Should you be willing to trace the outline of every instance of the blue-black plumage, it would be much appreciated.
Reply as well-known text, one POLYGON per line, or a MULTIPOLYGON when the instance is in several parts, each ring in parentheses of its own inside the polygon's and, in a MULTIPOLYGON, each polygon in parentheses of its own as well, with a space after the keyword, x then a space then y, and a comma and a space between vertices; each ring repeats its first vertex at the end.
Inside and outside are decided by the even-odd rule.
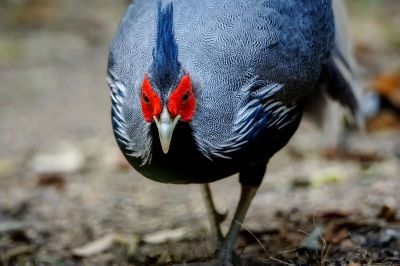
POLYGON ((249 205, 263 177, 269 159, 287 143, 299 125, 305 104, 328 83, 328 92, 358 115, 357 99, 353 92, 352 76, 345 73, 353 71, 354 64, 348 63, 349 53, 344 53, 338 37, 342 29, 336 28, 330 0, 238 0, 173 0, 169 1, 149 0, 136 0, 128 9, 110 48, 108 75, 111 90, 113 127, 117 142, 129 162, 143 175, 157 181, 171 183, 206 183, 239 173, 242 192, 235 218, 240 224, 233 222, 224 240, 215 220, 213 224, 221 243, 217 257, 227 264, 232 263, 233 245, 249 205))

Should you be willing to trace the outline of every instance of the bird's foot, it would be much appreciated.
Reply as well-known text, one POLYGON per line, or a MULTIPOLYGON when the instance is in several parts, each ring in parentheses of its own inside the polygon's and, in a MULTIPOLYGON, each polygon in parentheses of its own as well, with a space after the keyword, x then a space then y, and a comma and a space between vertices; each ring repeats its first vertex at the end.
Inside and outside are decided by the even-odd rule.
POLYGON ((234 252, 226 250, 227 249, 221 248, 217 253, 215 261, 218 264, 214 264, 212 265, 231 266, 239 266, 240 264, 240 260, 238 256, 234 252))
POLYGON ((206 263, 208 264, 206 265, 215 266, 233 266, 236 265, 232 263, 232 261, 227 260, 215 259, 206 263))

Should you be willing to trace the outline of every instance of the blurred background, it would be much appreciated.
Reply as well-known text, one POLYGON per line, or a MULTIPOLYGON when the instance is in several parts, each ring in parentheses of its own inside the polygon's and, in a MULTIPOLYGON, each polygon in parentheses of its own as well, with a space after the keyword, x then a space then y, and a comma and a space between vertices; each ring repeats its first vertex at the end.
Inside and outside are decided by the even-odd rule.
MULTIPOLYGON (((207 259, 210 255, 207 236, 208 222, 198 186, 180 186, 155 183, 140 176, 127 164, 117 148, 111 131, 109 94, 105 78, 108 46, 129 0, 85 0, 0 0, 0 265, 127 265, 160 264, 207 259)), ((327 145, 322 132, 309 121, 304 121, 294 140, 270 162, 268 173, 250 210, 246 224, 264 245, 260 246, 252 236, 243 232, 238 244, 245 254, 264 258, 271 266, 275 258, 287 262, 312 264, 316 261, 333 262, 342 259, 347 263, 380 262, 400 263, 400 194, 400 33, 400 2, 396 0, 350 0, 349 10, 356 54, 364 87, 369 96, 362 101, 368 108, 367 134, 352 133, 345 136, 346 149, 327 145), (318 251, 306 256, 300 251, 311 247, 318 251), (321 235, 324 241, 311 241, 321 235)), ((234 210, 240 186, 235 177, 213 183, 217 205, 222 210, 234 210)))

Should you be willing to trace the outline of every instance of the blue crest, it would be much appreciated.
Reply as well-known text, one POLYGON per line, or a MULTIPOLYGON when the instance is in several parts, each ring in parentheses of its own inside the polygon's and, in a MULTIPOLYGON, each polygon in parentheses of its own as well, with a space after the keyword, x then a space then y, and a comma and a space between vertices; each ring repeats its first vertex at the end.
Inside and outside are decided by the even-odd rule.
POLYGON ((161 0, 158 4, 157 28, 156 45, 153 51, 153 62, 151 70, 152 74, 152 78, 154 82, 160 86, 164 86, 169 85, 173 83, 177 77, 179 73, 180 65, 178 61, 178 49, 176 41, 174 36, 173 25, 173 7, 172 3, 167 4, 163 9, 161 6, 161 0))

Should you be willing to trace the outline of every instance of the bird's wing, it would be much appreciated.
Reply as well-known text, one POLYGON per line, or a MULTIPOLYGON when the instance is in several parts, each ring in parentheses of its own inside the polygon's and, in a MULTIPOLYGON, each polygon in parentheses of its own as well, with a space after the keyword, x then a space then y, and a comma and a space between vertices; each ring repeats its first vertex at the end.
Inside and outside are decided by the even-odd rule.
MULTIPOLYGON (((321 61, 327 57, 333 41, 333 19, 330 1, 274 1, 270 0, 258 1, 229 1, 221 0, 203 8, 198 9, 198 13, 191 14, 190 19, 185 26, 176 30, 183 66, 195 75, 199 73, 199 83, 203 90, 198 97, 196 114, 192 124, 198 145, 203 151, 221 157, 240 149, 263 129, 272 126, 286 126, 295 116, 293 112, 297 102, 304 98, 318 81, 321 68, 321 61)), ((184 23, 178 15, 176 23, 184 23)))
POLYGON ((115 136, 120 147, 124 152, 124 154, 134 158, 138 158, 139 164, 145 164, 150 162, 151 158, 151 153, 152 139, 149 133, 150 126, 143 118, 140 99, 140 88, 144 75, 149 68, 152 62, 152 50, 154 46, 154 41, 156 22, 156 6, 155 1, 143 0, 136 0, 128 9, 121 21, 119 28, 114 38, 110 48, 107 77, 110 89, 112 104, 112 120, 115 136))

